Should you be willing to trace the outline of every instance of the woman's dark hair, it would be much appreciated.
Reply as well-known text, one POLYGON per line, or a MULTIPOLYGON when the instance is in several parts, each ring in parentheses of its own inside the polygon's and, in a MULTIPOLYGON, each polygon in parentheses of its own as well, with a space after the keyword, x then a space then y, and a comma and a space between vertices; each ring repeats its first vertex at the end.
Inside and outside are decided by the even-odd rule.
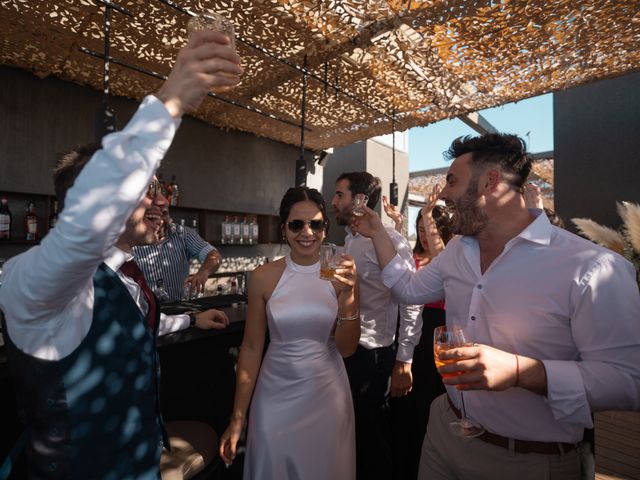
MULTIPOLYGON (((476 137, 468 136, 460 137, 453 141, 450 147, 444 154, 447 159, 454 159, 466 153, 472 153, 471 167, 482 167, 496 165, 506 174, 505 178, 514 189, 521 193, 532 167, 532 161, 526 151, 526 144, 520 137, 511 134, 491 133, 476 137)), ((479 168, 475 168, 476 173, 481 170, 479 168)))
POLYGON ((556 214, 554 210, 545 207, 543 209, 549 220, 551 224, 564 229, 565 227, 564 221, 556 214))
MULTIPOLYGON (((445 246, 453 236, 449 217, 446 211, 443 207, 436 205, 432 211, 432 215, 440 236, 445 246)), ((416 242, 413 251, 414 254, 424 254, 426 252, 420 240, 419 233, 419 229, 421 222, 421 214, 419 213, 416 219, 415 230, 416 228, 416 242)))
POLYGON ((297 203, 304 201, 311 201, 316 204, 318 208, 321 212, 325 223, 325 234, 328 234, 329 224, 329 219, 327 213, 326 205, 323 196, 318 190, 303 186, 298 187, 293 187, 288 189, 281 201, 279 212, 280 220, 280 226, 283 232, 292 207, 297 203))

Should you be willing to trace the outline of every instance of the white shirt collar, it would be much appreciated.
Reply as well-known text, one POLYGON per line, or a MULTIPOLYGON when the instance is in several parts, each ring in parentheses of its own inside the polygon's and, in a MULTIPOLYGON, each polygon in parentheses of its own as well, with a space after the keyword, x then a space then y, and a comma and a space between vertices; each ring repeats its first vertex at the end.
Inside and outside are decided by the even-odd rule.
POLYGON ((133 259, 135 257, 133 255, 122 250, 117 247, 113 246, 107 251, 107 255, 105 259, 104 258, 104 263, 116 273, 125 262, 133 259))
POLYGON ((552 226, 547 217, 541 209, 529 209, 530 214, 536 217, 523 231, 511 240, 512 241, 518 238, 543 245, 550 245, 552 226))
MULTIPOLYGON (((519 240, 520 239, 548 246, 551 240, 552 226, 546 215, 541 209, 529 209, 529 211, 535 218, 530 224, 517 235, 507 242, 506 246, 510 245, 519 240)), ((476 236, 464 236, 460 239, 462 243, 467 244, 477 242, 476 236)))
POLYGON ((345 225, 344 228, 347 234, 347 236, 355 237, 360 234, 356 233, 358 232, 355 233, 354 234, 348 225, 345 225))

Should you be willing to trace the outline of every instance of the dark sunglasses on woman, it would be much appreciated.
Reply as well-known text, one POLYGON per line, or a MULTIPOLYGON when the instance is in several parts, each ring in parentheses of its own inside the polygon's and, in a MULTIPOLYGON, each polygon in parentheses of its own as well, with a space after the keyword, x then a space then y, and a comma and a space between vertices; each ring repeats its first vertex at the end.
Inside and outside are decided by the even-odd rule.
POLYGON ((315 232, 320 232, 324 230, 326 226, 326 222, 323 220, 312 220, 308 221, 300 220, 292 220, 287 222, 287 226, 290 231, 294 233, 298 233, 303 229, 305 225, 309 225, 310 228, 315 232))

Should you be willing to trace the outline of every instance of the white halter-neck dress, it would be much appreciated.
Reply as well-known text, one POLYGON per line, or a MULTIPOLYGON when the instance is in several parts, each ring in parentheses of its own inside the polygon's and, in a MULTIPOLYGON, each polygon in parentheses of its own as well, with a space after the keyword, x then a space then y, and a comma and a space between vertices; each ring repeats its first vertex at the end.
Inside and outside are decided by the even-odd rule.
POLYGON ((355 478, 355 437, 353 408, 348 379, 343 362, 331 334, 338 308, 336 293, 332 283, 319 278, 320 265, 303 266, 295 264, 287 255, 285 269, 267 305, 267 317, 270 342, 261 367, 250 409, 247 446, 244 470, 244 480, 351 480, 355 478))

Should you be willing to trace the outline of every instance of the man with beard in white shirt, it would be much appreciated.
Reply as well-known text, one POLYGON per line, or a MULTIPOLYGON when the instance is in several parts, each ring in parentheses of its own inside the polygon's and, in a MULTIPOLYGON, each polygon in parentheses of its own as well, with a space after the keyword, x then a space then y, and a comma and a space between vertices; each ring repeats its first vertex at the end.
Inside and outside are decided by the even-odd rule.
POLYGON ((640 299, 633 266, 620 255, 552 225, 540 209, 526 209, 522 188, 532 167, 522 140, 514 135, 489 134, 455 140, 447 154, 454 160, 447 174, 447 184, 439 196, 453 209, 452 225, 457 235, 431 263, 414 273, 397 252, 378 216, 370 209, 352 227, 373 241, 385 282, 402 301, 423 303, 446 297, 448 328, 462 327, 473 344, 444 351, 439 357, 449 364, 438 367, 448 392, 433 402, 422 452, 419 479, 580 479, 580 456, 578 452, 585 428, 592 428, 592 413, 602 410, 636 410, 640 408, 640 299), (456 436, 448 425, 460 418, 462 407, 472 422, 486 431, 475 439, 456 436))

